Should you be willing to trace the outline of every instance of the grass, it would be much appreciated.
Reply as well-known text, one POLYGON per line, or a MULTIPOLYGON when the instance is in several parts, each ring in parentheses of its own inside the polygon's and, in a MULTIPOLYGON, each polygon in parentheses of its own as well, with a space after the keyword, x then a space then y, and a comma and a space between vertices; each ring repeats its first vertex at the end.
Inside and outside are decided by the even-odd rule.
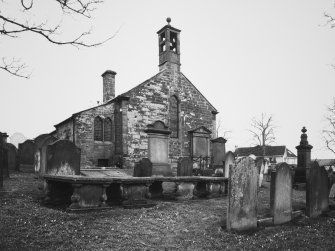
MULTIPOLYGON (((332 250, 335 245, 335 211, 330 211, 327 215, 314 219, 303 216, 287 224, 277 226, 261 227, 256 231, 245 234, 230 232, 221 227, 225 224, 227 197, 204 200, 174 201, 157 201, 156 207, 141 209, 125 209, 118 207, 103 211, 94 211, 82 213, 69 213, 63 210, 42 206, 40 201, 44 194, 37 188, 41 181, 35 178, 33 173, 14 173, 4 184, 5 190, 0 193, 0 250, 261 250, 332 250)), ((259 218, 264 217, 269 214, 269 192, 268 183, 259 191, 259 218)), ((294 191, 294 209, 300 209, 304 206, 305 194, 301 191, 294 191)))

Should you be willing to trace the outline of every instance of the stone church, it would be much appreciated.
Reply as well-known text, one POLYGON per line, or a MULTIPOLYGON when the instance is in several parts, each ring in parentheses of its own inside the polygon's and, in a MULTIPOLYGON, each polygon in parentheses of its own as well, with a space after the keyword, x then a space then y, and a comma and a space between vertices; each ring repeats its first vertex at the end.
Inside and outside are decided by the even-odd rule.
POLYGON ((158 30, 159 72, 155 75, 126 92, 115 97, 115 80, 116 72, 108 70, 102 74, 103 84, 103 104, 74 114, 65 120, 55 125, 56 130, 51 134, 60 139, 68 139, 74 142, 81 150, 81 168, 87 168, 97 166, 104 166, 121 165, 126 168, 134 166, 135 162, 145 157, 149 157, 148 135, 146 130, 157 121, 161 122, 169 131, 167 147, 168 153, 168 163, 175 167, 178 157, 189 156, 193 158, 211 157, 211 139, 215 137, 216 125, 216 116, 218 112, 215 108, 180 70, 180 30, 170 26, 171 19, 167 18, 168 24, 158 30))

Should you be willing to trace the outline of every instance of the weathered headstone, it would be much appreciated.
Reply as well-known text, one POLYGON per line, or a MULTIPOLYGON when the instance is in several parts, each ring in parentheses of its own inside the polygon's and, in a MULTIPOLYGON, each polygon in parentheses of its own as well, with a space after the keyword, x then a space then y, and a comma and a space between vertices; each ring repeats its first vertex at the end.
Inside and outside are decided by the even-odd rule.
POLYGON ((217 168, 222 168, 224 167, 225 153, 226 153, 225 144, 227 141, 227 140, 221 137, 211 140, 212 144, 212 164, 214 169, 217 168))
POLYGON ((327 171, 326 171, 324 166, 322 166, 320 172, 322 185, 320 189, 321 203, 321 208, 322 212, 325 212, 329 210, 329 191, 330 193, 329 186, 329 179, 327 171))
POLYGON ((227 219, 227 229, 240 231, 252 229, 257 228, 257 195, 259 174, 257 168, 253 159, 249 157, 245 157, 237 161, 235 165, 231 166, 229 176, 230 177, 229 182, 228 200, 229 200, 228 206, 227 219))
POLYGON ((149 145, 148 154, 153 166, 152 171, 152 175, 165 176, 172 176, 172 170, 170 165, 168 162, 168 139, 171 132, 165 124, 161 121, 157 121, 152 124, 148 125, 145 131, 148 135, 148 147, 149 145))
POLYGON ((235 156, 233 152, 229 151, 228 151, 225 156, 225 168, 224 172, 225 174, 224 176, 228 178, 229 176, 230 165, 234 165, 235 160, 235 156))
POLYGON ((34 168, 35 172, 39 172, 40 168, 41 160, 41 147, 43 143, 50 135, 48 134, 42 134, 40 135, 34 139, 35 144, 34 153, 34 168))
POLYGON ((274 224, 280 224, 291 221, 292 217, 292 184, 293 180, 292 173, 290 166, 286 163, 279 163, 271 173, 270 199, 270 206, 274 224))
POLYGON ((178 161, 177 172, 177 176, 192 176, 193 174, 193 165, 192 161, 190 157, 180 157, 178 161))
POLYGON ((17 150, 16 148, 13 144, 9 143, 5 143, 4 147, 8 150, 8 165, 9 171, 13 171, 17 170, 17 150))
POLYGON ((38 171, 40 175, 43 175, 45 172, 47 160, 47 156, 46 152, 47 150, 47 146, 57 141, 57 138, 53 136, 51 136, 44 138, 44 139, 41 143, 39 153, 40 151, 40 162, 37 168, 37 172, 38 171))
POLYGON ((34 151, 35 147, 34 142, 33 140, 26 140, 26 141, 20 144, 19 145, 18 155, 19 155, 20 164, 27 164, 31 165, 34 164, 34 151))
POLYGON ((317 161, 310 164, 307 170, 307 174, 306 197, 306 215, 309 217, 315 217, 320 216, 322 212, 326 210, 325 208, 327 203, 329 205, 328 198, 329 200, 328 190, 328 183, 326 180, 327 176, 323 175, 322 172, 325 172, 324 167, 320 167, 317 161), (325 185, 327 188, 324 188, 325 185))
POLYGON ((139 162, 135 164, 134 171, 133 177, 148 177, 152 176, 152 164, 149 158, 144 158, 139 161, 139 162))
POLYGON ((50 145, 47 146, 47 163, 45 173, 55 175, 80 175, 80 148, 76 147, 71 141, 67 140, 59 140, 50 145))
POLYGON ((259 187, 263 186, 262 185, 264 174, 264 158, 262 157, 258 157, 255 162, 259 172, 259 187))
POLYGON ((3 177, 4 179, 9 178, 9 173, 8 158, 8 148, 7 150, 4 146, 2 150, 3 157, 2 162, 3 160, 3 167, 2 165, 3 171, 3 177))

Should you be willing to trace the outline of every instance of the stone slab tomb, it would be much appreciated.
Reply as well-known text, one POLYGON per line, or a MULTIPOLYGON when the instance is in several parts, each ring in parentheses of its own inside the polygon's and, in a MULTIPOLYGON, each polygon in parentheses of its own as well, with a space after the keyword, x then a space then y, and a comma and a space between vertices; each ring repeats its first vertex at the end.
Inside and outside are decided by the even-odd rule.
POLYGON ((292 186, 293 180, 292 171, 290 167, 287 163, 280 163, 272 170, 271 174, 270 197, 270 204, 271 214, 273 217, 273 224, 280 224, 291 221, 292 217, 292 186))
POLYGON ((134 171, 133 177, 151 177, 152 175, 152 164, 149 158, 144 158, 139 161, 139 162, 135 164, 134 171))
POLYGON ((177 172, 177 176, 192 176, 193 174, 193 165, 192 161, 190 157, 181 157, 178 159, 177 172))
POLYGON ((67 140, 59 140, 47 146, 47 152, 46 150, 47 158, 47 163, 45 171, 46 174, 59 175, 80 175, 80 148, 76 147, 71 141, 67 140))
POLYGON ((229 182, 227 220, 227 230, 243 231, 252 229, 257 228, 257 195, 259 175, 257 168, 253 159, 249 157, 245 157, 237 161, 235 165, 230 168, 229 176, 230 176, 229 182))
POLYGON ((329 206, 329 183, 328 176, 324 167, 320 167, 317 161, 310 163, 309 167, 307 170, 307 174, 306 197, 306 215, 309 217, 316 217, 320 215, 324 212, 328 210, 329 206))

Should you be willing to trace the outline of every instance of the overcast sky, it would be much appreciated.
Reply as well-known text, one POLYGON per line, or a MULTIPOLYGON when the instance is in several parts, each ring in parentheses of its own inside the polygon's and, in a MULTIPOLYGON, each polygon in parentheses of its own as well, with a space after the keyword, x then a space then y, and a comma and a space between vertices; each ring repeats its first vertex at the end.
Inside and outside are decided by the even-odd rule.
MULTIPOLYGON (((76 112, 93 106, 102 99, 102 80, 101 75, 107 68, 116 71, 116 96, 126 91, 149 78, 158 72, 158 54, 157 31, 166 24, 166 17, 172 17, 171 25, 181 30, 181 70, 218 110, 225 129, 232 131, 227 143, 228 150, 234 150, 234 146, 252 146, 251 136, 248 130, 253 116, 260 117, 262 112, 273 115, 276 126, 275 134, 276 140, 275 145, 285 145, 296 154, 295 146, 299 144, 302 125, 306 125, 309 143, 313 145, 312 158, 335 158, 332 154, 325 149, 321 132, 326 124, 324 118, 327 107, 335 96, 335 70, 331 66, 335 61, 335 30, 326 25, 325 12, 334 13, 334 0, 283 0, 185 1, 146 1, 130 0, 114 1, 108 0, 93 13, 94 19, 90 20, 93 27, 91 41, 98 41, 115 34, 114 38, 99 48, 79 49, 69 46, 59 46, 50 44, 43 38, 28 34, 17 39, 4 38, 0 36, 0 55, 8 58, 17 57, 27 64, 32 72, 30 80, 16 78, 0 70, 0 83, 1 97, 0 101, 1 123, 0 130, 9 133, 20 132, 30 139, 40 134, 54 131, 53 126, 76 112)), ((59 22, 58 12, 52 10, 57 6, 47 4, 51 1, 35 1, 34 18, 42 20, 51 13, 50 24, 59 22)), ((65 37, 77 34, 88 26, 79 18, 64 18, 62 36, 65 37)), ((2 13, 15 13, 8 1, 0 4, 2 13)))

